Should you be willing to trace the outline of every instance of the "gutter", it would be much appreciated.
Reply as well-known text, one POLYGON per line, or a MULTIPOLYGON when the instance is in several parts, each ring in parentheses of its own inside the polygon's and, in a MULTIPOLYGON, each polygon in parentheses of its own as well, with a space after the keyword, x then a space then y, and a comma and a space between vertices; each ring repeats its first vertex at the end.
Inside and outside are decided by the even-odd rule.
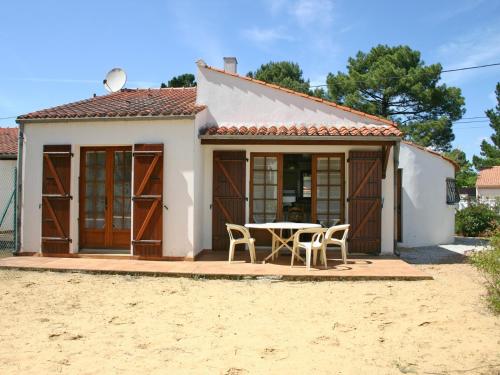
POLYGON ((24 124, 19 122, 18 139, 18 145, 17 168, 17 173, 16 210, 15 208, 16 216, 15 246, 13 254, 18 255, 20 251, 21 247, 21 235, 22 214, 21 216, 22 208, 22 201, 23 165, 23 157, 24 135, 24 124))
POLYGON ((16 160, 17 158, 17 154, 7 153, 9 154, 0 154, 0 160, 16 160))
POLYGON ((199 135, 199 139, 204 140, 267 140, 271 141, 294 140, 305 141, 303 140, 316 141, 328 141, 332 140, 345 141, 368 141, 378 142, 382 141, 393 142, 397 142, 401 141, 402 137, 392 136, 312 136, 306 135, 304 136, 288 135, 279 136, 273 135, 205 135, 199 135))
POLYGON ((82 122, 105 121, 130 121, 153 120, 176 120, 191 119, 195 119, 196 115, 194 113, 189 115, 177 115, 155 116, 138 116, 134 117, 130 116, 120 117, 119 116, 113 117, 82 117, 74 118, 76 117, 66 118, 17 118, 15 122, 19 124, 32 123, 53 123, 76 122, 82 122))

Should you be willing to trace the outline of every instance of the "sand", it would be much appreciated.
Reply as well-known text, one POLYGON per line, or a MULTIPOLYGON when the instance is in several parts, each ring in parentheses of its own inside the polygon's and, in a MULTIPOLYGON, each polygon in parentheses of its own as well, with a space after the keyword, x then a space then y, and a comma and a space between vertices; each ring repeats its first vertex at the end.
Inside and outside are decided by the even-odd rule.
POLYGON ((435 277, 432 281, 309 282, 203 280, 18 271, 0 270, 0 374, 350 374, 500 374, 500 320, 488 310, 483 299, 485 293, 480 275, 468 264, 417 266, 435 277))

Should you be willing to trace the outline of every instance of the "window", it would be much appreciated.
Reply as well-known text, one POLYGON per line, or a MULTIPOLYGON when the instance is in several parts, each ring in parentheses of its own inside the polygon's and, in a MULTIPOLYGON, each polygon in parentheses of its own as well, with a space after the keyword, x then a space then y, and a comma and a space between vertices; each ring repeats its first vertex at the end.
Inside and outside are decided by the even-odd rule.
POLYGON ((344 221, 344 159, 343 155, 323 155, 319 154, 313 156, 313 188, 316 194, 313 203, 313 215, 318 223, 326 227, 329 227, 344 221))
POLYGON ((448 205, 452 205, 457 203, 461 200, 460 199, 458 191, 456 184, 456 180, 451 178, 447 178, 446 181, 446 202, 448 205))
POLYGON ((252 157, 251 169, 252 167, 251 184, 251 217, 255 223, 275 222, 278 218, 278 185, 280 184, 279 171, 280 168, 278 166, 280 159, 277 155, 272 155, 254 154, 252 157))

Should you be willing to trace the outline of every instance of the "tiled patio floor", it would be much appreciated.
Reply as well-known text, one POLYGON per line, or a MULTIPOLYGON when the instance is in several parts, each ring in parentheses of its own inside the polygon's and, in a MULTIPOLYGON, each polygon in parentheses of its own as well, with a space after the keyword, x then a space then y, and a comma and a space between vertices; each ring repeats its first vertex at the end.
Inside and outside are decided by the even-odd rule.
MULTIPOLYGON (((164 276, 218 278, 229 278, 234 279, 267 277, 288 280, 424 280, 433 278, 415 267, 396 257, 351 257, 346 265, 335 259, 328 259, 328 270, 318 267, 307 271, 302 263, 290 268, 290 255, 281 255, 276 262, 251 264, 248 259, 248 252, 237 252, 234 263, 227 263, 227 252, 207 252, 198 257, 195 262, 181 261, 153 261, 129 259, 62 258, 33 256, 20 256, 0 259, 0 269, 14 269, 86 272, 91 273, 101 273, 164 276)), ((258 259, 262 260, 269 252, 258 252, 258 259)), ((336 255, 332 253, 328 257, 336 255)))

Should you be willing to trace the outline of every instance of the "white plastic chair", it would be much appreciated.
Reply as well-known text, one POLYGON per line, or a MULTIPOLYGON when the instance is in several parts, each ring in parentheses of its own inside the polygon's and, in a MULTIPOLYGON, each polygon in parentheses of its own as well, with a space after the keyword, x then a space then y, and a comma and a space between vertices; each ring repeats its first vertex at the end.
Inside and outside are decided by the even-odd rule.
POLYGON ((234 224, 226 224, 227 230, 229 234, 230 239, 229 256, 228 260, 230 264, 234 259, 234 254, 236 245, 241 244, 246 244, 250 253, 251 263, 256 263, 255 244, 255 239, 251 237, 248 229, 243 226, 238 225, 234 224), (242 236, 234 239, 233 231, 241 235, 242 236))
POLYGON ((333 245, 340 246, 343 263, 346 264, 347 262, 347 253, 346 242, 350 226, 350 224, 345 224, 341 225, 331 226, 326 232, 325 237, 323 243, 325 255, 328 245, 333 245), (341 239, 333 238, 334 234, 343 230, 343 234, 341 239))
POLYGON ((309 271, 311 267, 311 253, 313 253, 314 265, 316 265, 317 253, 319 251, 321 251, 321 255, 324 264, 327 268, 326 247, 323 245, 325 228, 310 228, 299 230, 295 233, 293 247, 293 253, 291 257, 291 267, 293 267, 295 255, 297 255, 300 253, 300 249, 305 249, 306 255, 306 267, 309 271), (300 241, 300 237, 305 234, 313 234, 311 241, 306 242, 300 241))

